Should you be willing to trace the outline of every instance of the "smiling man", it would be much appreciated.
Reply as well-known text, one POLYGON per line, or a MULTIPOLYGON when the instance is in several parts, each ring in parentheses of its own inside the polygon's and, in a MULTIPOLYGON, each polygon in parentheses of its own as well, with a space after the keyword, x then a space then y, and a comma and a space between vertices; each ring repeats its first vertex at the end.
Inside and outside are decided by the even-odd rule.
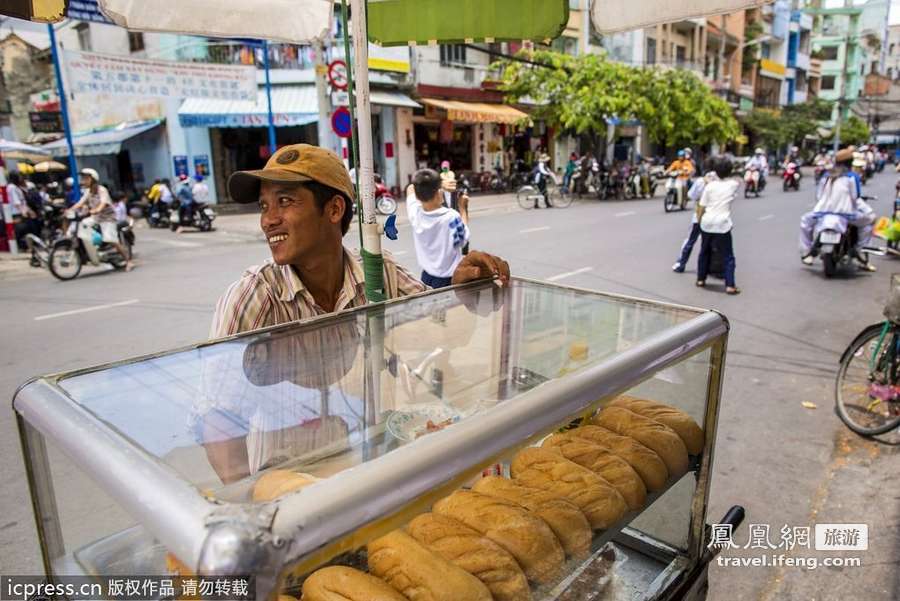
MULTIPOLYGON (((218 302, 210 334, 216 338, 338 311, 366 304, 362 264, 358 255, 344 248, 342 241, 352 222, 353 185, 340 157, 330 151, 312 145, 298 144, 279 149, 261 170, 236 172, 228 179, 230 197, 240 203, 259 202, 260 225, 272 252, 272 260, 246 270, 242 277, 228 288, 218 302)), ((453 273, 452 283, 457 284, 484 278, 498 277, 505 284, 509 277, 509 265, 500 258, 474 250, 466 256, 453 273)), ((390 299, 425 291, 427 287, 385 255, 385 289, 390 299)))

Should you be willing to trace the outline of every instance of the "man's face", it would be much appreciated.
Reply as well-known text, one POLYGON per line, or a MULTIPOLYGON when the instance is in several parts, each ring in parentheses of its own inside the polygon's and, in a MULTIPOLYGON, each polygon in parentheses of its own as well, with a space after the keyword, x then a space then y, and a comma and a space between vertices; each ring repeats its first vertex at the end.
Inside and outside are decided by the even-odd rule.
POLYGON ((278 265, 299 264, 318 253, 324 252, 327 244, 341 244, 340 219, 342 214, 335 199, 327 202, 324 211, 318 208, 313 194, 306 188, 284 184, 261 182, 259 202, 261 212, 260 219, 261 229, 266 236, 273 259, 278 265))

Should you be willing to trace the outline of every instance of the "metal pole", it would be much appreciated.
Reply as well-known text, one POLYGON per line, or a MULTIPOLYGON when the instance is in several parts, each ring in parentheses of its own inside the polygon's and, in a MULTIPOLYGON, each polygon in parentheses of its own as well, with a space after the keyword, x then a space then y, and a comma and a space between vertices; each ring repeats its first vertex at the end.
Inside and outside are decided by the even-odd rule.
POLYGON ((267 99, 268 123, 268 137, 270 154, 274 154, 277 150, 274 120, 272 105, 270 71, 268 49, 268 44, 267 40, 263 40, 264 63, 265 77, 265 87, 267 99))
POLYGON ((326 61, 326 45, 324 40, 316 40, 314 44, 315 50, 315 75, 318 111, 318 143, 320 147, 336 150, 331 133, 331 126, 330 122, 331 106, 327 88, 326 77, 327 68, 326 61))
MULTIPOLYGON (((358 124, 354 102, 355 95, 353 63, 351 59, 351 51, 347 0, 341 0, 342 30, 343 35, 344 55, 348 71, 348 92, 350 100, 349 107, 352 123, 358 124)), ((356 191, 360 190, 359 183, 360 179, 358 166, 359 160, 357 137, 357 127, 351 127, 349 162, 355 170, 355 179, 356 191)), ((358 191, 357 198, 360 248, 364 248, 363 237, 363 210, 358 191)))
POLYGON ((47 24, 51 45, 51 51, 57 85, 57 92, 60 99, 60 108, 69 156, 68 154, 68 160, 71 177, 75 180, 75 185, 77 185, 78 179, 78 171, 74 148, 68 112, 68 104, 63 82, 61 69, 54 28, 52 24, 47 24))

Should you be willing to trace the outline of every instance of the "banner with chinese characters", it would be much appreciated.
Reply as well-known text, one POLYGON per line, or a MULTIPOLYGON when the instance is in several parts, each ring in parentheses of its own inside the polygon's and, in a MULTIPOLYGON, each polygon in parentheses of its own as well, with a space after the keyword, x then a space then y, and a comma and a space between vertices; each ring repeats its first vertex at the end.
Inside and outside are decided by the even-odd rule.
POLYGON ((90 93, 169 98, 203 98, 244 101, 255 101, 257 97, 256 67, 141 59, 82 52, 65 51, 65 59, 70 88, 75 95, 90 93))

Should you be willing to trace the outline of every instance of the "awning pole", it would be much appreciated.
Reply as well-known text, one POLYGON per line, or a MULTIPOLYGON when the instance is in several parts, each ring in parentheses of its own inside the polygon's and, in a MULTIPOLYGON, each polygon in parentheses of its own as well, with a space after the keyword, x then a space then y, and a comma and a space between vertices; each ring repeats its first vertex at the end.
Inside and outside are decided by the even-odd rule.
POLYGON ((264 38, 263 44, 265 79, 265 87, 267 99, 268 123, 268 138, 270 155, 275 153, 277 149, 272 103, 269 59, 268 46, 268 42, 264 38))
POLYGON ((366 22, 366 8, 364 0, 350 0, 354 55, 352 71, 356 81, 355 98, 358 138, 359 164, 357 170, 359 181, 358 189, 363 211, 363 221, 362 225, 363 245, 361 253, 364 259, 365 287, 367 298, 370 302, 378 302, 386 299, 383 278, 383 263, 379 228, 376 218, 374 195, 374 187, 373 146, 369 98, 368 49, 366 22))
MULTIPOLYGON (((353 101, 355 96, 352 63, 351 58, 350 33, 348 27, 348 17, 347 0, 341 0, 341 17, 344 49, 348 72, 348 92, 350 100, 348 108, 351 114, 350 161, 355 171, 355 179, 354 183, 359 197, 359 162, 356 121, 356 112, 353 101)), ((357 197, 358 211, 358 225, 360 248, 363 248, 363 213, 361 201, 357 197)))
POLYGON ((68 112, 68 104, 63 82, 59 56, 57 46, 54 25, 48 22, 47 26, 50 39, 51 51, 57 85, 57 92, 60 99, 60 108, 64 131, 68 149, 68 161, 70 173, 77 187, 79 181, 77 162, 75 155, 74 147, 68 112))

